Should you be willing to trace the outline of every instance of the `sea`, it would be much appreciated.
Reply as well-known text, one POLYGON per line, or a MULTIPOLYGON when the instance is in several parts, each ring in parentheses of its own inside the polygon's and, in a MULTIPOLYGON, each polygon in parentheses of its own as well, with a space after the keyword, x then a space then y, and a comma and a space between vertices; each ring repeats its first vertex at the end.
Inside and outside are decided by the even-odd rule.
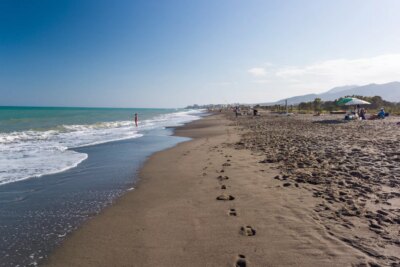
POLYGON ((69 234, 80 226, 83 222, 99 213, 103 208, 111 204, 120 196, 128 191, 135 190, 135 183, 139 180, 138 171, 148 157, 155 152, 171 147, 189 138, 173 136, 173 128, 198 119, 207 114, 202 110, 123 108, 78 108, 56 107, 0 107, 0 266, 35 266, 45 261, 48 256, 69 234), (138 127, 133 123, 136 112, 139 118, 138 127))

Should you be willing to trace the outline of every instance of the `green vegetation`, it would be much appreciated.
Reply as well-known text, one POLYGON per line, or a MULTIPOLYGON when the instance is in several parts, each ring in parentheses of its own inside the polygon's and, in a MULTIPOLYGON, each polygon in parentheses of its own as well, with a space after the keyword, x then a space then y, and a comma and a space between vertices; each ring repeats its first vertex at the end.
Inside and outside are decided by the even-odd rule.
MULTIPOLYGON (((297 105, 288 105, 288 112, 305 113, 318 113, 316 112, 326 113, 336 111, 343 111, 348 110, 355 107, 340 105, 336 104, 341 98, 334 101, 323 101, 319 98, 317 98, 311 102, 303 102, 297 105)), ((373 113, 377 112, 380 108, 384 107, 386 112, 394 114, 400 115, 400 103, 391 102, 384 100, 379 96, 368 97, 355 95, 345 96, 346 97, 353 97, 364 100, 372 104, 364 106, 368 111, 369 113, 373 113)), ((277 112, 285 112, 287 108, 283 105, 273 105, 275 106, 265 107, 269 110, 277 112)))

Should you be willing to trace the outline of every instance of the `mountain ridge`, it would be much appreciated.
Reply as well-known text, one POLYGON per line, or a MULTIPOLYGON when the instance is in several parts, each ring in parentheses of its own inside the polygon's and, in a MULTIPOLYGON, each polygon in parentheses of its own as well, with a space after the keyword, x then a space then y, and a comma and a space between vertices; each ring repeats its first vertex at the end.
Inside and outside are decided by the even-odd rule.
POLYGON ((400 102, 400 82, 396 81, 383 84, 376 84, 374 83, 361 86, 354 85, 350 85, 335 87, 323 93, 317 94, 311 94, 301 95, 279 100, 275 102, 267 103, 263 103, 259 105, 270 105, 285 104, 286 99, 289 105, 294 105, 298 104, 302 102, 308 102, 312 101, 316 98, 320 98, 324 101, 332 101, 341 97, 353 95, 370 96, 381 96, 385 100, 392 102, 400 102))

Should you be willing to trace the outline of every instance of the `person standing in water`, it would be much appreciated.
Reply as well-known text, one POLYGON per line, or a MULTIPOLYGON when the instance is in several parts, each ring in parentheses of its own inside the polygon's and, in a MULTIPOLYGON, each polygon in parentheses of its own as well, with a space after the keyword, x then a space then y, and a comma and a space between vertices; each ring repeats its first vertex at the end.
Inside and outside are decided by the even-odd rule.
POLYGON ((134 119, 136 127, 138 127, 138 115, 139 114, 135 113, 134 119))

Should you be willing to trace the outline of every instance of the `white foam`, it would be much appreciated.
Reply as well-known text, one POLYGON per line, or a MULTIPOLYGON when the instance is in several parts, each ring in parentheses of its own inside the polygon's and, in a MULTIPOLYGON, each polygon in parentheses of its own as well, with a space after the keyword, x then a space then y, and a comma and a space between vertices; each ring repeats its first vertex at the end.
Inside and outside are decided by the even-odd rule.
POLYGON ((132 121, 120 121, 99 123, 88 125, 63 125, 59 126, 54 129, 45 131, 24 131, 8 133, 0 133, 0 185, 26 179, 64 171, 76 166, 87 158, 87 154, 74 151, 69 149, 74 148, 132 138, 137 138, 143 136, 142 131, 171 126, 177 126, 198 119, 200 111, 183 111, 179 112, 160 115, 150 119, 139 121, 139 127, 135 127, 132 121))

